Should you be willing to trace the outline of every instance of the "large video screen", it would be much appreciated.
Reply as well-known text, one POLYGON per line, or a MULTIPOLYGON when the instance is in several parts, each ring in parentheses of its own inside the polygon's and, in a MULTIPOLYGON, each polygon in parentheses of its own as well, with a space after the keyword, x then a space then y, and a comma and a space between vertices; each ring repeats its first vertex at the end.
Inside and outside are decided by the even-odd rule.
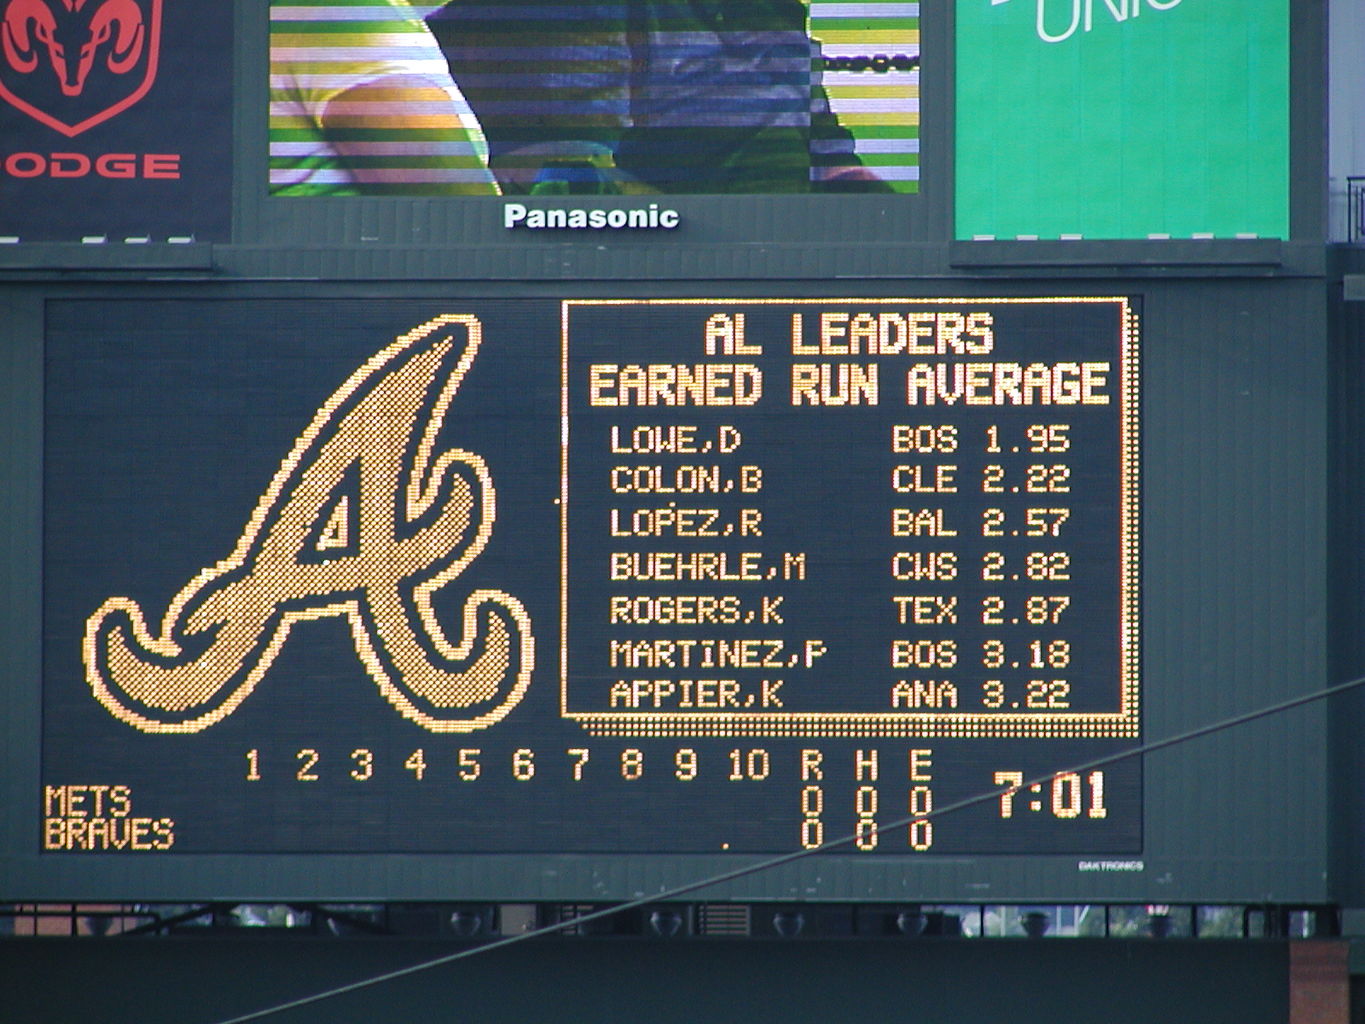
POLYGON ((615 3, 449 2, 442 5, 394 0, 343 0, 325 5, 297 0, 276 0, 270 4, 270 191, 272 195, 638 195, 692 193, 888 193, 917 191, 919 176, 919 3, 839 0, 619 0, 615 3))
POLYGON ((1138 557, 1138 309, 1127 298, 697 298, 682 300, 51 300, 46 309, 41 857, 157 858, 189 853, 779 853, 857 833, 852 852, 874 859, 959 854, 1068 854, 1074 862, 1142 854, 1142 772, 1136 759, 1070 772, 1135 744, 1140 732, 1138 557), (938 821, 935 809, 986 791, 990 801, 938 821))

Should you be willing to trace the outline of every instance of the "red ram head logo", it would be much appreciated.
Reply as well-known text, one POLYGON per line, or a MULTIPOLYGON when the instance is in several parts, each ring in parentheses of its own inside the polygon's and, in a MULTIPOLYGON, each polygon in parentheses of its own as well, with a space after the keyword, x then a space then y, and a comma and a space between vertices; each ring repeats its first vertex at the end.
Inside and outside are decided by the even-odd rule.
POLYGON ((8 0, 0 17, 0 95, 17 108, 71 137, 127 108, 147 93, 155 74, 159 45, 161 0, 8 0), (111 84, 111 76, 131 76, 126 88, 111 84), (88 84, 97 83, 100 96, 83 98, 88 84), (123 93, 127 87, 132 91, 107 102, 109 92, 123 93), (54 76, 60 98, 51 95, 54 76), (46 82, 26 80, 29 75, 46 82))

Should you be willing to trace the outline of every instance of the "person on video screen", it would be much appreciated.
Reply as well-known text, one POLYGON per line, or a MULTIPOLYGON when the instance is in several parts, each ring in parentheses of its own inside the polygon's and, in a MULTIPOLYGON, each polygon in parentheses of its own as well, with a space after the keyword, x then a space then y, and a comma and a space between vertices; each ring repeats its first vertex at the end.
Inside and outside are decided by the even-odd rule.
POLYGON ((478 114, 490 141, 491 166, 507 192, 539 191, 558 180, 569 191, 697 193, 847 191, 891 191, 855 155, 852 137, 832 113, 820 79, 819 46, 808 36, 805 0, 622 0, 616 3, 548 5, 517 0, 489 6, 470 0, 451 0, 427 18, 454 77, 478 114))
POLYGON ((274 195, 496 195, 500 191, 489 169, 487 143, 475 113, 451 79, 447 64, 424 21, 406 0, 333 0, 327 7, 277 0, 271 6, 270 189, 274 195))

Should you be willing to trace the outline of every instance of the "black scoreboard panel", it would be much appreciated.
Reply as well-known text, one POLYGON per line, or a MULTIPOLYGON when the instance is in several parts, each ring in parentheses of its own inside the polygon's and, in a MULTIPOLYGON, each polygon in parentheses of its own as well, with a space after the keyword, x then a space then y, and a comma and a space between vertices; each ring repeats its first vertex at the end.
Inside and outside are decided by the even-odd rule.
POLYGON ((49 309, 45 637, 44 850, 53 851, 777 852, 857 831, 867 852, 1131 852, 1140 848, 1137 761, 1018 788, 1022 781, 1120 749, 1137 738, 1137 316, 1127 299, 713 301, 472 303, 451 307, 293 302, 115 304, 98 317, 80 300, 49 309), (1002 797, 950 821, 879 826, 994 787, 1002 797), (221 339, 206 357, 183 355, 208 330, 221 339))
MULTIPOLYGON (((1193 415, 1172 346, 1144 355, 1154 319, 1167 331, 1185 315, 1176 294, 1100 293, 733 296, 711 288, 672 298, 556 294, 348 298, 257 286, 115 297, 72 289, 43 301, 41 677, 26 813, 7 823, 7 851, 29 893, 84 891, 173 898, 205 891, 336 898, 375 894, 503 899, 624 897, 853 834, 848 847, 728 891, 757 898, 1012 898, 1141 892, 1184 840, 1172 833, 1171 798, 1204 800, 1172 779, 1166 761, 1112 758, 1153 735, 1143 718, 1154 706, 1164 734, 1189 721, 1179 701, 1214 697, 1183 681, 1170 649, 1199 629, 1199 659, 1220 642, 1177 608, 1169 542, 1156 551, 1158 602, 1141 540, 1151 529, 1145 407, 1158 413, 1158 534, 1171 531, 1171 418, 1193 415), (1152 611, 1163 624, 1152 672, 1143 631, 1152 611), (946 816, 936 811, 978 793, 989 800, 946 816), (1153 369, 1168 390, 1142 397, 1153 369)), ((1266 411, 1297 409, 1297 388, 1279 365, 1266 411)), ((1287 624, 1267 648, 1300 646, 1287 624)))
POLYGON ((713 301, 567 304, 564 385, 565 658, 560 669, 564 711, 593 733, 641 736, 764 735, 803 737, 1131 737, 1137 735, 1137 319, 1128 300, 1116 299, 996 301, 977 300, 777 302, 721 307, 713 301), (661 677, 677 674, 735 676, 703 684, 661 677))

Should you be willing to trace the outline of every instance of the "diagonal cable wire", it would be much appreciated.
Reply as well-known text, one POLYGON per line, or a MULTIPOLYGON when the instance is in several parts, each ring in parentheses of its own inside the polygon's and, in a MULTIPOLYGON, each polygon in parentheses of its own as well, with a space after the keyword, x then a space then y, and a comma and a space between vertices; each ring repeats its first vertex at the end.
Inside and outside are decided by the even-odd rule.
MULTIPOLYGON (((244 1024, 308 1005, 543 936, 554 934, 592 921, 669 900, 855 843, 859 834, 853 833, 813 847, 785 853, 556 923, 350 983, 243 1015, 218 1021, 213 1024, 244 1024)), ((1200 727, 1028 779, 1011 788, 1021 789, 1050 782, 1056 775, 1065 772, 1081 773, 1175 746, 1341 694, 1365 685, 1365 677, 1358 678, 1214 722, 1200 727)), ((999 798, 1003 789, 995 788, 924 814, 908 815, 878 828, 888 831, 937 818, 999 798)))

